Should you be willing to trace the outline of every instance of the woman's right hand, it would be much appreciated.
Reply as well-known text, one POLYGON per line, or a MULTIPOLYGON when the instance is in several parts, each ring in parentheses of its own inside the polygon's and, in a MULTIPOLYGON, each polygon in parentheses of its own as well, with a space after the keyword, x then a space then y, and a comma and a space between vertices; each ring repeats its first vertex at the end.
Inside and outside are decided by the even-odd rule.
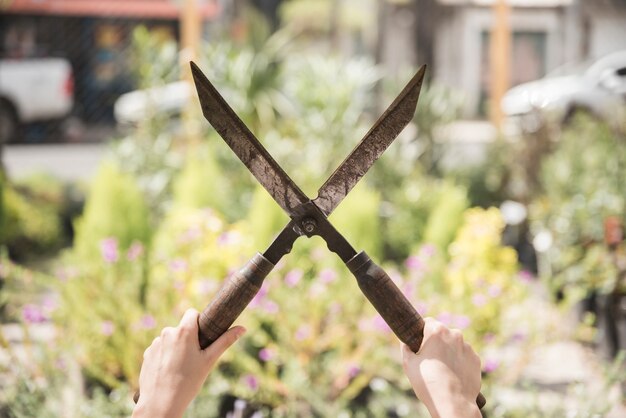
POLYGON ((470 346, 463 341, 462 333, 458 330, 448 328, 439 322, 431 318, 426 318, 422 345, 418 353, 413 353, 407 345, 402 344, 403 366, 406 374, 418 398, 425 404, 433 418, 459 418, 482 417, 480 411, 476 404, 476 398, 480 391, 481 381, 481 364, 480 359, 470 346))

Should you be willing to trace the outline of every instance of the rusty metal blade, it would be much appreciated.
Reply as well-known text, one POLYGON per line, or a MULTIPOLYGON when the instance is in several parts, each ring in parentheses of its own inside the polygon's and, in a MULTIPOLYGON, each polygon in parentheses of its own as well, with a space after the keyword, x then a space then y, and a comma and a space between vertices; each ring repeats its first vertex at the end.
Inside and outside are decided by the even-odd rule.
POLYGON ((220 135, 232 150, 281 207, 292 217, 296 216, 295 209, 310 200, 290 178, 272 157, 236 114, 206 77, 195 63, 191 62, 191 69, 204 116, 220 135))
POLYGON ((424 64, 389 107, 385 111, 361 141, 332 174, 319 190, 317 198, 313 202, 328 216, 345 197, 412 119, 415 112, 425 73, 426 67, 424 64))

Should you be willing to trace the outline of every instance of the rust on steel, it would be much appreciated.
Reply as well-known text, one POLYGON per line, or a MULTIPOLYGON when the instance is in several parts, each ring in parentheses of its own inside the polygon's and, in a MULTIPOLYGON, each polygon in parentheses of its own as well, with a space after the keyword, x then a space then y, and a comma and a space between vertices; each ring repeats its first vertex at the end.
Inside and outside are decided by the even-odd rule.
POLYGON ((191 67, 194 80, 198 93, 203 114, 232 150, 281 207, 292 217, 296 216, 295 209, 310 200, 289 177, 236 114, 206 77, 195 63, 191 62, 191 67))
POLYGON ((365 174, 373 164, 384 152, 411 120, 414 116, 426 69, 424 64, 405 87, 399 95, 384 112, 374 125, 355 148, 333 173, 319 190, 318 195, 314 202, 327 216, 331 213, 365 174))

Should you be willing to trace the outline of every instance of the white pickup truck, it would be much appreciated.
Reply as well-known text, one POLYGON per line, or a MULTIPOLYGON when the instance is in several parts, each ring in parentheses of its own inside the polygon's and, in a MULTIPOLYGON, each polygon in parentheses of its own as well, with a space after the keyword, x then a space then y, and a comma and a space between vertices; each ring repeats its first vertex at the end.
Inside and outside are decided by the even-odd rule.
POLYGON ((66 59, 58 58, 37 58, 33 59, 0 59, 0 144, 17 140, 20 126, 25 123, 59 120, 64 118, 70 114, 74 105, 74 83, 71 65, 66 59))

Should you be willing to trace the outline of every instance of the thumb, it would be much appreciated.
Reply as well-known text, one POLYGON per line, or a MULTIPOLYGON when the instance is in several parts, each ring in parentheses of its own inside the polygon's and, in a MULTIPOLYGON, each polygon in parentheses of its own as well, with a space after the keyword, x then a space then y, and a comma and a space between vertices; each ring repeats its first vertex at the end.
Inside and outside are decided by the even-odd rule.
POLYGON ((203 351, 205 356, 209 357, 209 361, 214 361, 221 357, 226 350, 236 342, 239 338, 245 334, 246 330, 243 326, 236 326, 231 328, 223 334, 213 343, 203 351))

